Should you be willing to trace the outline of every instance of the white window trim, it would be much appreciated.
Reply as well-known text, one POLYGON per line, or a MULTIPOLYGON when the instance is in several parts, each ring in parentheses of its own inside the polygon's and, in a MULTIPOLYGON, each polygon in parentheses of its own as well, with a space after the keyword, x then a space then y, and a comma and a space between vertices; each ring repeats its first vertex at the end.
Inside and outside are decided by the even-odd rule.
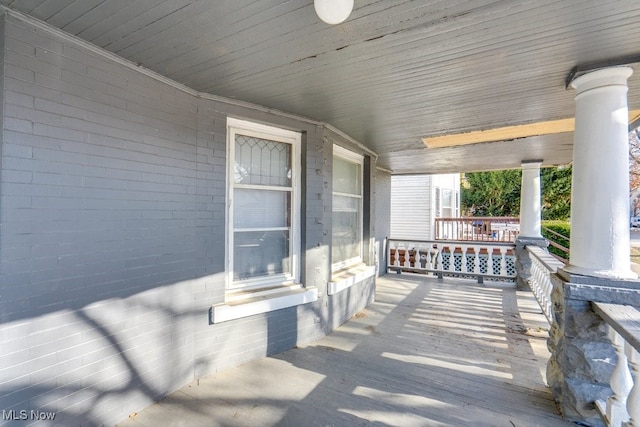
POLYGON ((366 279, 375 275, 376 271, 375 266, 368 266, 362 263, 350 268, 337 272, 333 272, 331 280, 328 284, 328 295, 333 295, 345 290, 366 279))
POLYGON ((258 289, 271 286, 281 285, 286 286, 300 283, 300 252, 301 248, 300 227, 300 218, 301 202, 300 198, 301 164, 300 154, 301 134, 297 132, 244 120, 232 118, 227 118, 227 205, 225 245, 226 289, 230 291, 242 289, 258 289), (233 276, 233 193, 234 185, 233 178, 235 158, 235 133, 292 144, 292 174, 291 191, 292 195, 291 210, 291 230, 290 241, 291 273, 246 280, 241 283, 234 283, 233 276))
MULTIPOLYGON (((346 290, 354 285, 363 281, 368 278, 375 276, 375 266, 367 266, 364 262, 364 201, 364 156, 337 145, 333 145, 333 155, 358 164, 360 165, 361 178, 359 220, 360 228, 360 256, 332 264, 332 275, 327 288, 328 295, 334 295, 346 290)), ((332 194, 341 194, 332 190, 332 194)), ((346 196, 353 196, 351 193, 346 196)))
POLYGON ((260 295, 247 299, 241 299, 237 302, 231 302, 212 306, 210 323, 214 324, 242 318, 259 314, 313 302, 318 300, 318 290, 315 286, 306 288, 298 286, 288 287, 284 287, 280 292, 266 295, 260 295))
MULTIPOLYGON (((360 231, 360 256, 338 262, 332 264, 332 272, 338 272, 363 263, 364 237, 363 221, 364 209, 364 156, 334 144, 333 149, 333 156, 337 156, 352 162, 360 164, 360 171, 362 175, 360 182, 360 200, 359 223, 361 228, 360 231)), ((332 190, 332 194, 340 194, 332 190)), ((354 196, 349 194, 346 196, 354 196)))
POLYGON ((434 218, 441 218, 442 216, 442 200, 441 189, 439 186, 435 186, 434 189, 434 204, 433 202, 434 210, 434 218))
POLYGON ((210 320, 212 324, 219 323, 313 302, 318 300, 318 287, 305 287, 300 282, 300 270, 301 230, 300 225, 301 189, 301 161, 300 157, 301 133, 238 119, 227 118, 227 205, 225 244, 225 302, 211 307, 210 320), (245 282, 246 286, 233 287, 233 228, 233 174, 235 137, 236 129, 245 134, 288 142, 292 142, 292 177, 291 228, 290 245, 292 274, 272 276, 265 278, 257 278, 245 282))

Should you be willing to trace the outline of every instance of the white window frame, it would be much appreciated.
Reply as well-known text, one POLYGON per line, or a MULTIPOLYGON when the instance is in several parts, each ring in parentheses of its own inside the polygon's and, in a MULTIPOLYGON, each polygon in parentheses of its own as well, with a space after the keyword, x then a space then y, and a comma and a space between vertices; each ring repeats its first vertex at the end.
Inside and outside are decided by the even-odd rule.
POLYGON ((435 218, 441 218, 442 216, 442 205, 441 192, 441 188, 437 185, 434 190, 434 213, 435 218))
POLYGON ((276 127, 234 118, 227 118, 227 206, 225 242, 226 290, 231 291, 253 290, 281 285, 286 286, 300 283, 300 252, 301 248, 300 231, 300 219, 301 199, 300 195, 301 169, 300 149, 301 145, 301 133, 276 127), (291 144, 292 167, 291 188, 291 219, 289 241, 289 251, 291 272, 269 276, 260 277, 239 281, 234 280, 233 260, 234 252, 234 188, 271 189, 267 186, 236 185, 234 181, 235 163, 235 136, 238 134, 285 143, 291 144))
MULTIPOLYGON (((363 263, 364 239, 364 225, 363 221, 364 213, 364 202, 364 156, 334 144, 333 149, 333 156, 340 157, 348 161, 359 164, 361 176, 360 183, 360 193, 359 197, 360 203, 359 215, 360 233, 360 256, 353 258, 341 261, 337 263, 332 263, 332 272, 334 272, 348 268, 355 265, 363 263)), ((336 193, 332 188, 332 195, 339 195, 353 197, 353 194, 348 194, 336 193)))

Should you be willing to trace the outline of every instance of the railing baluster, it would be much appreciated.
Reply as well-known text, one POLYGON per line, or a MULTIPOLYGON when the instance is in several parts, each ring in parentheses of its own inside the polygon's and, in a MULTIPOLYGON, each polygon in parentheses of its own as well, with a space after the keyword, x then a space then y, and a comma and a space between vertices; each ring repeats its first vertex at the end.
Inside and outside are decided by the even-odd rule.
MULTIPOLYGON (((418 273, 435 273, 440 277, 445 275, 462 276, 475 276, 481 284, 487 277, 492 278, 513 280, 516 274, 513 265, 512 255, 515 245, 508 243, 475 242, 461 241, 439 241, 435 240, 425 241, 413 241, 388 239, 388 268, 398 272, 407 271, 418 273)), ((462 227, 463 223, 458 224, 462 227)))
POLYGON ((633 374, 633 385, 627 399, 627 411, 630 417, 629 421, 625 423, 625 427, 633 427, 640 426, 640 355, 636 349, 628 342, 625 342, 625 353, 631 367, 633 374))
POLYGON ((532 265, 531 269, 530 286, 532 291, 542 310, 550 324, 552 323, 552 309, 551 294, 553 290, 553 286, 550 275, 563 265, 542 248, 536 247, 527 247, 530 257, 532 265))
POLYGON ((591 305, 595 313, 603 319, 609 328, 609 337, 617 355, 618 361, 610 379, 610 384, 613 394, 604 403, 601 399, 595 402, 596 406, 607 426, 640 427, 640 354, 638 350, 640 346, 640 312, 632 306, 625 305, 604 303, 592 301, 591 305))
MULTIPOLYGON (((400 257, 399 248, 399 242, 396 242, 394 254, 394 265, 397 267, 401 267, 399 258, 400 257)), ((400 271, 399 269, 398 272, 400 271)))
POLYGON ((475 266, 476 254, 474 248, 470 246, 466 246, 465 249, 466 249, 464 254, 465 268, 465 272, 470 273, 474 273, 475 271, 475 266))
POLYGON ((627 421, 629 417, 627 409, 627 399, 633 385, 633 381, 628 366, 628 360, 625 353, 625 342, 622 336, 615 331, 612 327, 609 327, 609 336, 618 357, 618 361, 611 377, 610 384, 613 394, 607 399, 606 410, 606 417, 610 426, 621 426, 623 422, 627 421))

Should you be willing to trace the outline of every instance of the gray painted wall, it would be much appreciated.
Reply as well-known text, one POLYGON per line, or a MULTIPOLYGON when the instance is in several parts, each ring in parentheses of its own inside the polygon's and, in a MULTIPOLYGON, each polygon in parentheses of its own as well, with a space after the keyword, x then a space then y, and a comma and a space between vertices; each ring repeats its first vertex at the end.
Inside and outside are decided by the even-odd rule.
POLYGON ((387 260, 386 247, 386 239, 390 237, 391 217, 391 173, 377 168, 376 172, 374 189, 375 211, 375 242, 378 259, 378 275, 382 275, 386 273, 387 260))
POLYGON ((373 278, 331 297, 325 292, 330 275, 331 210, 331 140, 325 137, 327 130, 318 123, 194 95, 146 75, 72 41, 13 18, 3 17, 4 90, 0 193, 0 409, 57 411, 60 424, 112 424, 196 378, 317 339, 344 321, 373 300, 373 278), (303 282, 319 289, 320 299, 314 303, 214 325, 209 324, 209 308, 224 299, 226 116, 249 119, 303 132, 303 282))

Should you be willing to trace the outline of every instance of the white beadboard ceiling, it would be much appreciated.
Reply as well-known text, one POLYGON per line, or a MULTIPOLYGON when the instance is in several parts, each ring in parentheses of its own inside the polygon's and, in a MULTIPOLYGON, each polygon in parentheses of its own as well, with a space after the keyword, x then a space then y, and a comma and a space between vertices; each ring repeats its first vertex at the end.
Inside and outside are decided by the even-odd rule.
MULTIPOLYGON (((545 164, 563 164, 571 161, 572 132, 446 148, 427 149, 421 138, 573 117, 574 92, 565 88, 565 79, 572 67, 640 55, 640 0, 439 0, 355 0, 354 12, 345 23, 331 27, 316 18, 312 0, 0 0, 0 4, 30 15, 198 91, 251 102, 329 123, 379 153, 379 165, 398 174, 454 172, 518 167, 523 159, 544 159, 545 164)), ((632 109, 640 109, 640 66, 630 80, 629 102, 632 109)))

